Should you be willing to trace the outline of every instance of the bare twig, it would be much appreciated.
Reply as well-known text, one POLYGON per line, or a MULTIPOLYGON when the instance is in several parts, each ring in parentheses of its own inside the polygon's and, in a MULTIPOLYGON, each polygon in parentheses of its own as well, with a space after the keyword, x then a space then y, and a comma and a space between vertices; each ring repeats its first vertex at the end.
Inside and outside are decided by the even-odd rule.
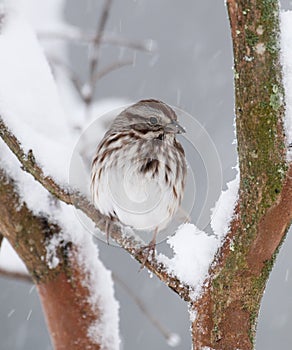
MULTIPOLYGON (((58 199, 79 209, 91 219, 101 231, 105 232, 109 218, 102 214, 80 193, 69 188, 65 189, 55 182, 53 178, 49 176, 45 176, 41 168, 35 158, 31 149, 27 155, 23 150, 19 141, 6 126, 1 117, 0 118, 0 136, 19 160, 22 165, 23 170, 29 173, 51 193, 58 199)), ((141 248, 141 242, 139 242, 133 237, 124 234, 122 224, 112 222, 110 226, 110 235, 117 243, 134 257, 138 262, 143 263, 145 260, 145 252, 141 248)), ((190 302, 190 287, 182 284, 176 277, 170 275, 164 265, 153 258, 151 261, 147 260, 145 266, 185 300, 190 302)))
MULTIPOLYGON (((125 282, 117 276, 118 275, 113 274, 113 278, 115 282, 119 284, 121 287, 129 296, 138 307, 145 316, 158 330, 167 341, 171 337, 172 333, 163 326, 148 310, 146 306, 142 300, 129 288, 125 282)), ((34 283, 31 277, 28 273, 24 273, 15 271, 11 271, 1 268, 0 269, 0 276, 11 279, 14 279, 30 283, 34 283)))
MULTIPOLYGON (((47 55, 48 60, 53 67, 56 66, 60 67, 66 74, 69 79, 72 83, 82 101, 86 102, 88 98, 87 94, 83 91, 86 91, 81 81, 74 70, 65 62, 61 59, 55 56, 47 55)), ((95 85, 97 81, 113 71, 126 66, 133 64, 133 60, 127 60, 115 62, 109 65, 94 75, 93 80, 95 85)), ((91 87, 89 90, 89 96, 91 96, 91 87)))
POLYGON ((15 279, 20 280, 26 282, 33 283, 31 276, 29 274, 13 271, 9 271, 5 269, 1 268, 0 269, 0 275, 7 278, 15 279))
POLYGON ((47 55, 47 58, 49 62, 52 66, 57 66, 61 68, 66 74, 72 83, 81 99, 84 100, 84 97, 82 91, 82 85, 81 81, 74 70, 68 64, 58 57, 51 55, 47 55))
POLYGON ((100 71, 98 71, 101 44, 106 43, 119 46, 131 48, 137 50, 142 50, 150 52, 154 51, 156 45, 153 40, 146 40, 142 42, 138 42, 112 35, 107 35, 104 33, 110 10, 112 4, 112 0, 105 0, 95 33, 87 34, 74 27, 69 27, 61 32, 57 31, 47 31, 39 33, 40 38, 50 39, 73 40, 73 41, 89 43, 90 44, 89 73, 88 81, 84 84, 82 84, 73 70, 66 64, 59 59, 51 57, 50 61, 57 65, 61 66, 63 70, 65 70, 81 98, 85 104, 87 112, 88 112, 95 94, 96 84, 98 80, 114 70, 127 65, 133 64, 133 62, 128 60, 111 64, 100 71))
MULTIPOLYGON (((145 316, 158 330, 167 341, 172 333, 163 326, 148 310, 146 306, 142 300, 129 288, 125 282, 116 275, 113 275, 113 278, 129 296, 138 307, 145 316)), ((0 276, 11 279, 14 279, 30 283, 34 283, 31 277, 28 273, 24 273, 15 271, 11 271, 1 268, 0 269, 0 276)))
POLYGON ((113 274, 113 279, 119 284, 135 303, 148 320, 151 322, 154 327, 158 329, 158 330, 167 341, 171 338, 172 334, 168 329, 151 314, 148 310, 148 309, 144 303, 133 291, 124 281, 120 279, 117 275, 113 274))
POLYGON ((106 43, 117 46, 126 47, 136 50, 145 51, 151 53, 156 51, 157 47, 157 45, 155 41, 151 39, 147 39, 142 41, 135 41, 125 38, 108 34, 109 35, 105 35, 101 41, 102 43, 106 43))
MULTIPOLYGON (((157 45, 155 41, 151 39, 139 40, 133 40, 117 35, 109 33, 104 33, 100 40, 100 45, 107 44, 120 47, 124 47, 136 50, 143 51, 151 53, 155 51, 157 47, 157 45)), ((93 43, 95 39, 96 33, 85 33, 76 28, 76 30, 67 31, 56 31, 52 30, 48 31, 43 31, 38 33, 38 37, 42 40, 63 40, 75 42, 80 44, 85 43, 83 44, 93 43)))
MULTIPOLYGON (((138 307, 145 316, 152 324, 162 335, 167 341, 172 337, 172 333, 148 311, 147 307, 142 300, 142 299, 137 296, 131 288, 129 288, 127 284, 115 274, 113 274, 113 278, 115 282, 119 284, 124 291, 128 294, 131 299, 138 307)), ((31 276, 27 273, 14 271, 10 271, 2 268, 0 268, 0 276, 6 278, 13 279, 29 283, 33 283, 31 276)))
POLYGON ((124 60, 126 61, 121 61, 115 62, 109 65, 94 75, 93 80, 94 84, 96 84, 98 80, 102 78, 113 71, 126 66, 131 65, 133 64, 133 60, 124 60))
POLYGON ((112 0, 105 0, 105 2, 103 8, 97 28, 95 37, 93 41, 92 55, 90 65, 90 76, 93 77, 93 76, 96 71, 98 63, 98 58, 99 60, 98 54, 100 43, 107 20, 108 20, 110 8, 112 3, 112 0))
POLYGON ((95 37, 93 43, 91 56, 90 60, 89 75, 89 79, 90 93, 86 101, 87 105, 91 104, 94 93, 95 87, 95 81, 94 76, 98 66, 99 61, 100 45, 101 40, 109 15, 110 9, 112 2, 112 0, 105 0, 100 19, 97 28, 95 37))

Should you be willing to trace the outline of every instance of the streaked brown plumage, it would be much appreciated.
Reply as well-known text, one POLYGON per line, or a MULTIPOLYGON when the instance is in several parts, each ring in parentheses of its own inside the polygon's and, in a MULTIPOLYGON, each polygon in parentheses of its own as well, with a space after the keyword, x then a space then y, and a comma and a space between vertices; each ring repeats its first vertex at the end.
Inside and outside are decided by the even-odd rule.
POLYGON ((93 202, 97 209, 106 215, 138 230, 154 231, 154 236, 149 246, 153 252, 157 233, 168 225, 181 204, 185 185, 187 168, 184 151, 181 145, 176 139, 176 134, 186 131, 178 124, 176 115, 173 109, 161 101, 150 99, 140 101, 124 110, 117 116, 99 144, 92 163, 91 184, 91 190, 93 202))

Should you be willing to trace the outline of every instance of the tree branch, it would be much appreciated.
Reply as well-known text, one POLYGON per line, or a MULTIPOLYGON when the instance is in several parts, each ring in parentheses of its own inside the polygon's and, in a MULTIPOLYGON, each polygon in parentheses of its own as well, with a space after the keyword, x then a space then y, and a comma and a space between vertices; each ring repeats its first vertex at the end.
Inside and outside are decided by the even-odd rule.
POLYGON ((0 275, 7 278, 14 279, 26 282, 33 283, 33 281, 30 275, 26 273, 17 272, 15 271, 11 271, 1 268, 0 269, 0 275))
POLYGON ((90 61, 89 70, 89 82, 90 92, 88 96, 87 97, 86 102, 88 106, 91 104, 94 95, 95 87, 95 81, 94 77, 97 70, 99 59, 99 55, 101 39, 109 16, 110 9, 112 4, 112 0, 105 0, 100 19, 97 28, 95 37, 93 41, 92 50, 90 61))
POLYGON ((92 60, 90 64, 90 72, 91 76, 93 75, 96 70, 98 63, 98 54, 97 54, 100 44, 101 39, 109 16, 110 9, 112 4, 112 0, 105 0, 99 22, 97 27, 96 34, 93 41, 93 51, 92 60))
POLYGON ((133 60, 126 60, 124 61, 120 61, 110 64, 106 67, 100 71, 95 74, 93 78, 94 82, 94 84, 96 84, 98 80, 99 80, 105 76, 113 71, 126 66, 133 65, 133 60))
POLYGON ((23 150, 18 140, 8 129, 4 123, 3 119, 0 116, 0 135, 3 140, 11 150, 16 156, 22 165, 24 171, 28 172, 43 185, 46 184, 49 192, 61 200, 68 204, 72 204, 72 199, 71 199, 69 191, 62 188, 50 177, 44 175, 43 171, 36 161, 34 156, 32 150, 31 150, 26 154, 23 150))
MULTIPOLYGON (((32 175, 35 179, 37 181, 53 195, 60 200, 79 209, 91 219, 101 231, 105 232, 107 228, 108 217, 102 214, 80 193, 72 190, 63 188, 55 182, 53 178, 44 175, 43 171, 34 156, 31 149, 26 155, 18 140, 6 126, 2 118, 0 116, 0 136, 19 160, 24 170, 32 175)), ((158 277, 162 281, 185 300, 190 301, 190 297, 191 287, 184 285, 175 277, 169 275, 165 266, 154 258, 150 261, 146 261, 145 266, 158 277)), ((141 242, 135 240, 135 237, 124 235, 122 224, 111 223, 110 228, 110 235, 116 242, 136 259, 139 263, 144 263, 146 253, 141 247, 141 242)))
MULTIPOLYGON (((55 349, 81 349, 89 348, 93 350, 99 350, 101 346, 87 336, 89 327, 100 319, 101 314, 96 304, 94 308, 89 300, 90 291, 89 287, 84 285, 88 272, 79 263, 77 257, 78 247, 70 241, 62 246, 58 246, 56 253, 59 259, 59 264, 54 269, 50 269, 46 260, 46 242, 52 237, 60 232, 60 228, 45 217, 34 215, 20 198, 15 189, 15 182, 0 168, 0 229, 25 264, 33 280, 37 285, 55 349)), ((24 278, 18 274, 16 278, 24 278)))
POLYGON ((83 85, 80 80, 76 73, 68 64, 58 57, 51 55, 46 55, 47 58, 52 67, 57 66, 59 67, 65 72, 75 88, 81 100, 84 100, 84 96, 82 90, 83 85))
POLYGON ((257 317, 263 292, 278 251, 292 220, 292 165, 286 162, 286 148, 283 124, 284 112, 284 96, 279 55, 279 5, 277 0, 266 1, 260 0, 227 0, 233 44, 234 62, 236 113, 236 123, 240 172, 240 183, 239 200, 229 232, 210 269, 210 274, 201 297, 194 304, 197 315, 192 327, 194 349, 201 349, 205 347, 221 350, 233 349, 250 350, 254 345, 257 317))
POLYGON ((167 341, 169 341, 173 335, 162 323, 158 321, 158 319, 151 314, 146 306, 140 297, 134 293, 128 285, 116 275, 113 275, 113 279, 119 284, 134 302, 145 316, 159 332, 165 339, 167 341))
MULTIPOLYGON (((147 307, 144 303, 142 299, 132 291, 126 283, 116 275, 112 274, 113 280, 120 285, 122 289, 126 292, 131 299, 137 306, 144 315, 167 341, 174 335, 149 312, 147 307)), ((28 273, 24 273, 15 271, 11 271, 1 268, 0 269, 0 276, 7 278, 25 282, 30 283, 34 283, 31 277, 28 273)))
MULTIPOLYGON (((75 88, 81 100, 86 104, 88 97, 84 91, 84 87, 76 73, 73 69, 59 58, 51 55, 47 55, 48 60, 50 64, 54 67, 54 66, 58 66, 65 72, 75 88)), ((93 78, 95 84, 102 78, 113 71, 129 65, 133 65, 133 60, 126 60, 122 61, 118 61, 110 64, 100 71, 95 74, 93 78)), ((90 99, 90 92, 89 97, 90 99)))
MULTIPOLYGON (((156 47, 156 43, 151 39, 146 40, 136 41, 109 33, 104 33, 100 40, 100 44, 107 44, 120 47, 124 47, 136 50, 148 52, 150 53, 155 51, 156 47)), ((77 28, 74 32, 70 31, 66 32, 54 31, 43 31, 38 33, 38 37, 41 39, 54 39, 65 40, 80 43, 91 43, 95 40, 96 34, 94 33, 86 33, 80 32, 77 28)))

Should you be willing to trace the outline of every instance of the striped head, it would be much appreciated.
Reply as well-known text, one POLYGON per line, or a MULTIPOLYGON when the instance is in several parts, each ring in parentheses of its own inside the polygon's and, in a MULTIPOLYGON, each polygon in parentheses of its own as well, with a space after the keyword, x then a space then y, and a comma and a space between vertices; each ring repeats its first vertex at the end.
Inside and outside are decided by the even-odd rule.
POLYGON ((142 100, 122 111, 114 121, 110 128, 111 132, 133 131, 143 138, 148 139, 164 138, 165 136, 170 135, 174 136, 178 133, 184 133, 185 131, 183 127, 181 127, 177 120, 177 116, 173 109, 164 103, 160 101, 152 99, 142 100))

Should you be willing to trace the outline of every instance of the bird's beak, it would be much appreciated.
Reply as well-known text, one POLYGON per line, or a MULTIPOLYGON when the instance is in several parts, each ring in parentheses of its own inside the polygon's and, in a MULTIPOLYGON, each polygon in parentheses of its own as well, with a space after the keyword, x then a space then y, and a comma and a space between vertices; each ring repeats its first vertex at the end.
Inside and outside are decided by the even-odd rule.
POLYGON ((186 131, 177 121, 173 120, 173 121, 165 126, 165 128, 164 128, 167 133, 185 133, 186 131))

